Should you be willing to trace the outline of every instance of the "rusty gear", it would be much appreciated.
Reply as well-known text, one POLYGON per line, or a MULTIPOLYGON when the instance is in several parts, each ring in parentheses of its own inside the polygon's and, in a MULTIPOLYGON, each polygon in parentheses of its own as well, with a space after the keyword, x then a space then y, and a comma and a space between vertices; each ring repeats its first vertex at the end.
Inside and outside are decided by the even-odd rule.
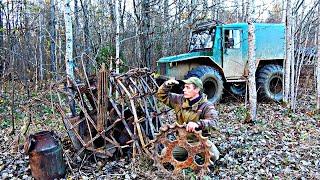
POLYGON ((178 174, 183 169, 191 168, 195 173, 199 174, 203 174, 209 170, 208 166, 214 163, 209 159, 213 155, 210 151, 211 145, 207 143, 208 138, 201 135, 201 130, 194 133, 190 133, 185 130, 185 125, 180 125, 176 123, 171 125, 165 125, 160 128, 160 132, 156 135, 156 139, 151 142, 152 144, 151 150, 153 155, 152 158, 156 166, 161 169, 168 173, 170 173, 165 167, 169 162, 172 166, 174 175, 178 174), (187 158, 183 161, 178 161, 173 155, 174 148, 178 146, 185 149, 188 153, 187 158), (203 155, 203 164, 196 163, 196 157, 199 153, 203 155), (191 134, 197 139, 197 143, 191 143, 188 138, 191 134), (173 133, 177 137, 172 138, 173 133))

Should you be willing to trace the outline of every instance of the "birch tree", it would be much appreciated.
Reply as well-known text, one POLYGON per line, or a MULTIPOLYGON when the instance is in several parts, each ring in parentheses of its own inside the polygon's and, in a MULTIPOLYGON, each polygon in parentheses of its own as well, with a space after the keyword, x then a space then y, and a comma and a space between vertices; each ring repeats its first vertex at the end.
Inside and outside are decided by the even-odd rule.
POLYGON ((286 0, 286 42, 286 56, 284 68, 285 72, 284 73, 284 79, 283 83, 284 91, 284 96, 283 100, 285 103, 289 103, 290 84, 290 74, 292 57, 290 53, 292 52, 291 49, 293 48, 291 38, 292 40, 292 13, 291 0, 286 0))
POLYGON ((287 39, 287 41, 289 40, 290 46, 291 46, 289 50, 290 50, 287 57, 290 56, 290 76, 290 107, 294 112, 295 110, 295 74, 296 68, 295 63, 294 52, 295 44, 294 46, 295 40, 295 21, 296 17, 293 13, 292 6, 291 8, 291 28, 291 35, 289 39, 287 39))
POLYGON ((115 0, 115 10, 116 26, 116 73, 119 73, 120 53, 120 39, 119 34, 120 29, 119 25, 120 27, 120 23, 119 6, 119 0, 115 0))
MULTIPOLYGON (((70 87, 70 81, 74 81, 75 80, 74 71, 73 49, 73 30, 72 26, 71 9, 70 4, 71 0, 66 0, 65 3, 65 10, 64 14, 65 28, 66 44, 65 57, 66 70, 68 86, 67 88, 70 87)), ((71 89, 68 89, 68 90, 70 94, 68 98, 69 102, 70 109, 73 117, 76 115, 75 108, 75 102, 73 98, 72 97, 74 93, 73 93, 71 89)), ((72 140, 72 142, 76 149, 80 149, 81 146, 78 140, 75 135, 72 131, 68 131, 69 135, 72 140)), ((68 130, 71 127, 67 127, 68 130)), ((69 123, 64 123, 67 124, 69 123)))
POLYGON ((246 118, 246 122, 252 122, 256 120, 257 98, 255 75, 256 69, 255 47, 255 31, 253 15, 253 10, 254 2, 253 0, 248 2, 250 3, 248 4, 249 8, 248 27, 248 41, 249 45, 248 52, 248 62, 249 72, 248 76, 249 86, 249 113, 247 117, 246 118))
POLYGON ((66 0, 65 7, 64 20, 65 18, 65 27, 66 45, 65 55, 66 73, 68 78, 73 81, 75 78, 74 73, 74 69, 73 50, 73 34, 71 13, 71 9, 70 4, 71 0, 66 0))
MULTIPOLYGON (((70 87, 71 85, 71 81, 75 81, 74 69, 75 67, 73 56, 73 30, 71 14, 71 9, 70 4, 71 0, 66 0, 65 3, 64 22, 65 20, 65 35, 66 41, 65 58, 66 70, 67 80, 67 86, 70 87)), ((69 103, 70 109, 72 113, 72 116, 75 116, 75 101, 71 97, 73 94, 72 90, 69 89, 70 96, 68 97, 69 99, 69 103)))

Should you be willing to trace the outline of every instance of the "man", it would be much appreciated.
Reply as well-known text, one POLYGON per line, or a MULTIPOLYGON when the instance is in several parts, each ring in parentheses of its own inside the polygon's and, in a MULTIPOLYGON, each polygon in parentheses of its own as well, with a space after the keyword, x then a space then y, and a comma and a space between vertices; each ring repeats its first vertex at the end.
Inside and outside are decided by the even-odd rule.
MULTIPOLYGON (((172 86, 180 83, 177 81, 172 79, 168 80, 161 85, 158 90, 157 95, 158 100, 162 102, 170 107, 174 109, 177 117, 177 123, 180 124, 186 123, 186 130, 189 132, 193 132, 197 130, 201 130, 217 126, 217 121, 218 115, 212 103, 208 101, 206 95, 202 93, 203 87, 202 81, 196 77, 191 77, 188 79, 182 81, 185 83, 183 91, 183 94, 176 94, 170 92, 172 86)), ((212 142, 208 141, 208 143, 212 145, 210 149, 214 156, 212 159, 217 160, 220 154, 216 147, 212 142)), ((180 153, 173 152, 173 156, 180 153)))

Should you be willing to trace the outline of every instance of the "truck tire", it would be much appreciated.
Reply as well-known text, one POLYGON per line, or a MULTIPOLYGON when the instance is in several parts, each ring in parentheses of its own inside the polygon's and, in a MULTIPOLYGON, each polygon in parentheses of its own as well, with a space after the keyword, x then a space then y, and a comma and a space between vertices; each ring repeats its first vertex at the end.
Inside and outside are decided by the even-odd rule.
POLYGON ((265 66, 258 71, 257 80, 258 93, 260 96, 260 100, 269 100, 278 102, 282 100, 283 98, 283 92, 282 88, 283 84, 283 67, 279 65, 270 64, 265 66))
POLYGON ((229 85, 229 86, 230 93, 231 91, 234 95, 239 96, 244 96, 246 92, 246 83, 233 83, 229 85))
POLYGON ((207 66, 199 66, 189 71, 185 77, 186 79, 190 77, 197 77, 201 79, 203 84, 204 92, 207 96, 208 100, 214 103, 218 102, 220 99, 223 93, 223 82, 222 77, 219 72, 215 69, 211 67, 207 66))

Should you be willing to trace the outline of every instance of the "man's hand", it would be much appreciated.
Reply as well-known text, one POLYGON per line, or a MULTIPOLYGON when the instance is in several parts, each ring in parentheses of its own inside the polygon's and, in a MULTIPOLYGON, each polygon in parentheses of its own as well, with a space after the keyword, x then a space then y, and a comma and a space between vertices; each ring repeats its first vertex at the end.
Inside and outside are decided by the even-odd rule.
POLYGON ((199 129, 199 124, 198 124, 194 122, 189 122, 186 127, 186 130, 189 132, 195 132, 198 127, 199 129))
POLYGON ((176 80, 174 79, 170 79, 166 81, 165 82, 166 87, 167 86, 171 86, 175 84, 179 84, 180 83, 176 80))

